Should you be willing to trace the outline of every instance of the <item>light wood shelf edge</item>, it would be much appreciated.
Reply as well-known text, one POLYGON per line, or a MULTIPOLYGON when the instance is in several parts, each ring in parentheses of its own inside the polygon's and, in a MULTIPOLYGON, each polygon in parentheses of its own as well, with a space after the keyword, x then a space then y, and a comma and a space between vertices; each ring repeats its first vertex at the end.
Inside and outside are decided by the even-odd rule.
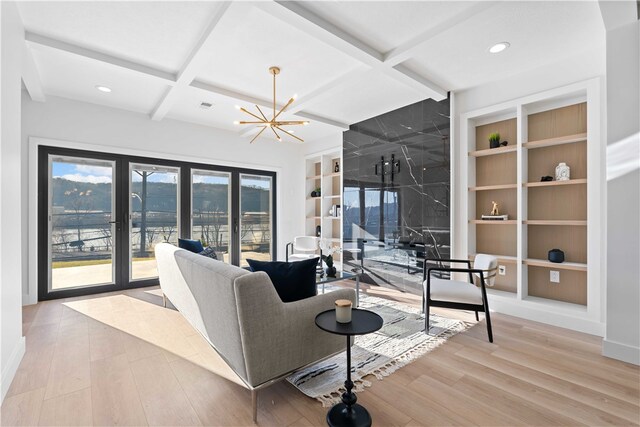
POLYGON ((582 179, 575 179, 563 181, 555 181, 537 182, 533 182, 523 183, 523 186, 528 187, 535 187, 558 186, 567 185, 582 184, 586 184, 588 179, 584 178, 582 179))
POLYGON ((548 225, 569 226, 587 226, 587 220, 525 220, 522 224, 529 225, 548 225))
POLYGON ((513 189, 517 189, 517 184, 504 184, 502 185, 495 185, 485 186, 473 187, 469 187, 469 191, 479 191, 498 190, 513 189))
POLYGON ((477 150, 469 152, 469 156, 476 157, 481 157, 486 156, 503 154, 511 152, 515 152, 517 149, 517 145, 513 145, 509 146, 490 149, 477 150))
POLYGON ((534 259, 523 259, 523 264, 531 266, 545 267, 561 269, 567 270, 582 271, 587 271, 587 264, 581 263, 566 262, 560 263, 554 263, 546 260, 534 259))
POLYGON ((587 137, 587 133, 581 133, 577 134, 559 137, 540 140, 527 142, 523 144, 523 147, 529 149, 541 148, 546 147, 559 145, 578 142, 586 141, 587 137))
POLYGON ((324 177, 336 177, 341 175, 341 173, 339 172, 335 173, 321 175, 324 177))
MULTIPOLYGON (((517 257, 513 256, 500 255, 496 254, 488 254, 486 255, 491 255, 497 257, 498 261, 504 263, 509 263, 513 264, 517 263, 517 257)), ((472 260, 474 259, 477 254, 469 254, 468 257, 472 260)))
POLYGON ((469 220, 469 223, 473 224, 494 225, 512 225, 517 223, 517 220, 479 220, 475 219, 473 220, 469 220))
POLYGON ((313 176, 309 176, 305 178, 308 180, 312 180, 319 179, 323 176, 321 175, 317 175, 313 176))

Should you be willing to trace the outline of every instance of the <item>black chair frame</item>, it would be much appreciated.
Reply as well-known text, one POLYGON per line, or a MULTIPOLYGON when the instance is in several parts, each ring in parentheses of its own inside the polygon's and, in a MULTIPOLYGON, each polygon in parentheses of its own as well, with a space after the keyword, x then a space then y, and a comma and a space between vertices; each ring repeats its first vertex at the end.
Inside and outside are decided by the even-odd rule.
POLYGON ((484 312, 486 320, 489 342, 493 343, 493 336, 484 275, 485 271, 471 268, 471 260, 428 258, 424 260, 423 281, 427 281, 426 290, 423 294, 423 305, 425 312, 425 333, 428 333, 429 327, 429 321, 430 307, 438 307, 455 309, 473 311, 475 312, 476 320, 479 320, 478 312, 484 312), (432 300, 430 296, 431 282, 431 271, 439 272, 458 273, 468 273, 469 277, 469 282, 473 285, 473 274, 478 274, 480 278, 480 285, 483 304, 474 304, 462 303, 447 301, 432 300), (442 266, 445 261, 450 264, 461 263, 466 264, 468 268, 454 268, 442 266), (441 266, 435 267, 427 268, 427 261, 437 261, 441 266))

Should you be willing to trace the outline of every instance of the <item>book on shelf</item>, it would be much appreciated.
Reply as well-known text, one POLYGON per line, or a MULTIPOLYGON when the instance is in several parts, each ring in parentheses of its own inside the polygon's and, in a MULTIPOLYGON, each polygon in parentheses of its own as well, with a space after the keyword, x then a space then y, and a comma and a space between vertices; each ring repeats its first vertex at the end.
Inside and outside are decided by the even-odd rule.
POLYGON ((481 218, 483 220, 499 220, 497 221, 504 220, 508 220, 508 214, 504 214, 506 215, 482 215, 481 218))

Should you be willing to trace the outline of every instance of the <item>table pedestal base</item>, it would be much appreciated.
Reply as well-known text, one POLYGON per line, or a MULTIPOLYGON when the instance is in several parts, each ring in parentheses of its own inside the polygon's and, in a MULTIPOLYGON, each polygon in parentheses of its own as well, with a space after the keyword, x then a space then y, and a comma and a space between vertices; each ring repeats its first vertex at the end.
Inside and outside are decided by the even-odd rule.
POLYGON ((328 412, 326 420, 330 427, 347 427, 345 426, 354 427, 370 427, 372 423, 371 417, 367 410, 362 406, 358 404, 354 404, 349 409, 345 403, 338 403, 328 412))

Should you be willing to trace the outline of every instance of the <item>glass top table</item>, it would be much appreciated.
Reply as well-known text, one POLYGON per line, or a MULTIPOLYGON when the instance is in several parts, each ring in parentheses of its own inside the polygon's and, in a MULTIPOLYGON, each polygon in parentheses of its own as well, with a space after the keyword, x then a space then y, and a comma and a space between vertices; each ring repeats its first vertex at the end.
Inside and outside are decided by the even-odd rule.
POLYGON ((316 285, 322 285, 322 293, 326 292, 325 291, 325 284, 338 281, 351 279, 355 279, 356 283, 356 307, 360 306, 359 305, 360 281, 360 271, 352 272, 342 271, 338 271, 334 277, 330 277, 325 274, 323 276, 317 275, 316 278, 316 285))

